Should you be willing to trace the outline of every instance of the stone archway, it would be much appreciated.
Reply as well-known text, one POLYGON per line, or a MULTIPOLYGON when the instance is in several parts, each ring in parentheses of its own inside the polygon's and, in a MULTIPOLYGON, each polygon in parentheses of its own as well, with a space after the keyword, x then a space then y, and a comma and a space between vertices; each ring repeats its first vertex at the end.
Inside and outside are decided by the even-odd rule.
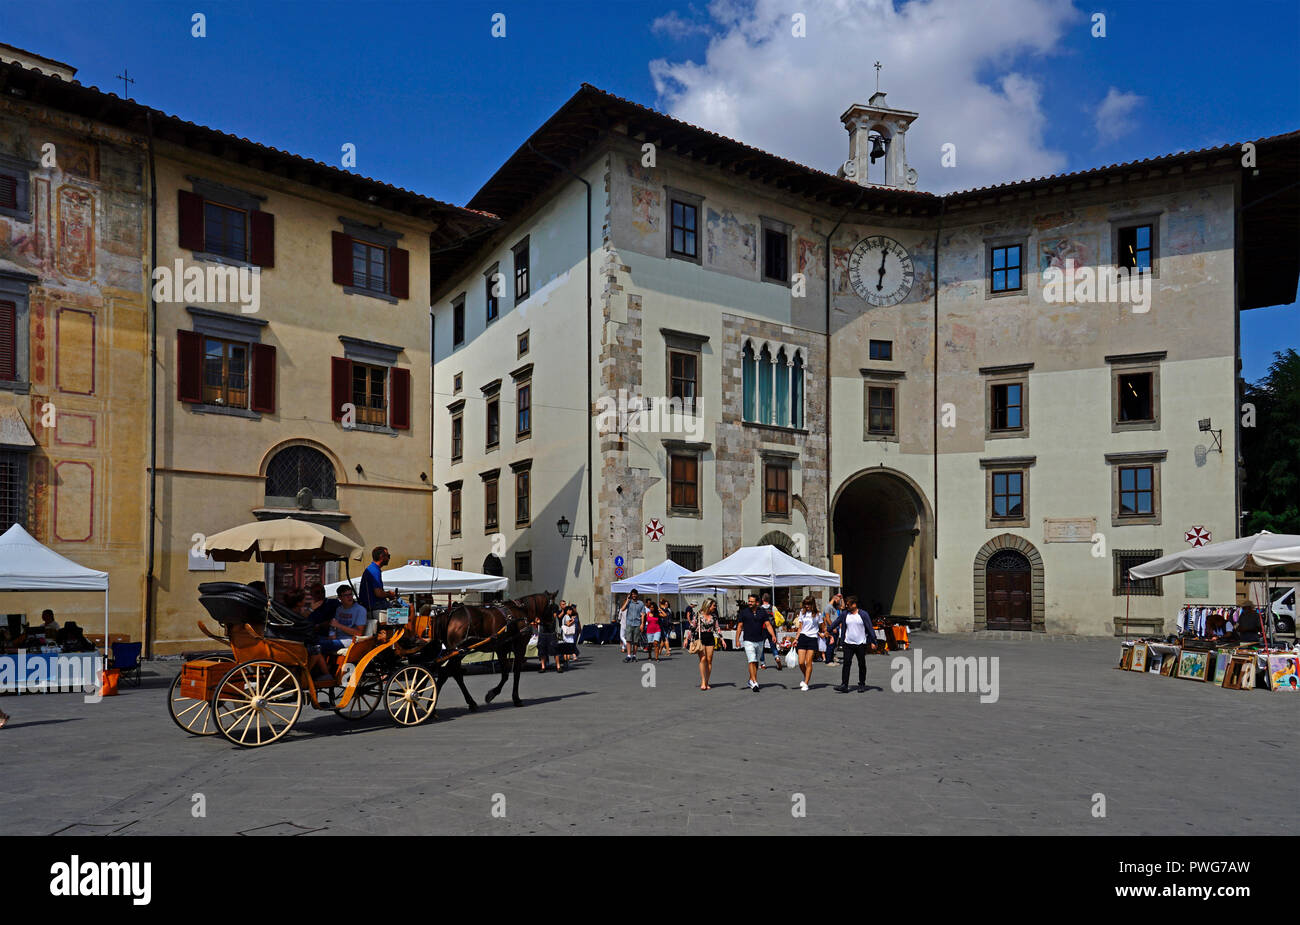
POLYGON ((928 629, 935 627, 934 600, 933 520, 929 504, 919 486, 905 474, 882 466, 862 470, 841 483, 832 504, 832 566, 841 574, 845 593, 857 597, 873 616, 893 616, 928 629))
MULTIPOLYGON (((989 593, 997 594, 1002 593, 1001 589, 990 589, 990 565, 1000 553, 1017 554, 1027 561, 1029 568, 1029 632, 1045 632, 1044 583, 1045 572, 1041 555, 1031 542, 1025 539, 1008 533, 997 536, 985 543, 975 557, 973 567, 974 591, 974 631, 990 630, 989 593)), ((1015 572, 1015 563, 1008 557, 1006 572, 1015 572)), ((994 569, 1000 573, 1004 569, 994 569)), ((1001 576, 995 576, 995 582, 1001 576)))

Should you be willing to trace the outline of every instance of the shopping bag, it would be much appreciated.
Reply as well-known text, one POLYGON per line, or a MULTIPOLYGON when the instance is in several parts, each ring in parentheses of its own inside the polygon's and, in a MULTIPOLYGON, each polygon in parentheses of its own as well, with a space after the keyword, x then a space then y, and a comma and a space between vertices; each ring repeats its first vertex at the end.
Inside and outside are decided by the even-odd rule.
POLYGON ((114 696, 118 694, 118 687, 120 679, 120 670, 116 669, 105 669, 101 671, 101 683, 100 696, 114 696))
POLYGON ((784 656, 785 665, 790 668, 798 668, 798 658, 797 651, 792 648, 784 656))

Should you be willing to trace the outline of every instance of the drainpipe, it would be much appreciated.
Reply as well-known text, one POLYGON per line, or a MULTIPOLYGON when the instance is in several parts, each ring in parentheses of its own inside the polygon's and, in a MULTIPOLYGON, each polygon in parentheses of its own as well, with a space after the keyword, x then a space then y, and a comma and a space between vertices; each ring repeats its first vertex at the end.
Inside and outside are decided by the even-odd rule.
POLYGON ((566 172, 583 184, 586 190, 586 329, 587 406, 588 410, 587 433, 587 510, 588 532, 587 552, 594 579, 594 515, 593 482, 594 448, 590 410, 593 404, 592 357, 593 334, 592 329, 592 268, 591 264, 592 236, 591 218, 592 200, 591 184, 571 169, 534 148, 530 142, 526 142, 526 147, 535 154, 552 165, 566 172))
POLYGON ((833 517, 831 507, 832 492, 831 481, 831 429, 832 425, 831 402, 831 346, 832 342, 831 319, 831 239, 849 213, 858 208, 865 194, 865 188, 862 188, 852 206, 846 209, 830 232, 826 236, 826 246, 824 258, 825 270, 825 293, 826 365, 824 392, 826 448, 826 475, 825 479, 826 495, 825 509, 827 518, 826 533, 827 562, 828 568, 833 562, 833 517))
POLYGON ((157 196, 152 110, 146 112, 148 165, 150 189, 150 274, 146 282, 149 292, 150 367, 150 440, 148 534, 144 640, 144 657, 151 658, 153 654, 155 611, 154 599, 155 569, 157 440, 157 311, 153 284, 157 263, 157 196))
MULTIPOLYGON (((939 317, 939 245, 946 205, 946 197, 941 200, 941 206, 935 233, 933 252, 934 273, 933 318, 932 423, 932 461, 933 481, 932 485, 934 532, 932 544, 933 559, 938 560, 939 493, 938 488, 938 420, 939 401, 938 397, 939 317)), ((937 588, 931 588, 932 601, 931 626, 937 629, 937 588)))
POLYGON ((429 422, 430 426, 429 447, 430 468, 429 475, 431 488, 430 507, 431 565, 436 568, 436 496, 437 486, 435 478, 435 461, 434 457, 435 443, 434 437, 435 423, 434 403, 435 399, 435 322, 434 307, 429 305, 429 335, 430 349, 429 372, 429 422))

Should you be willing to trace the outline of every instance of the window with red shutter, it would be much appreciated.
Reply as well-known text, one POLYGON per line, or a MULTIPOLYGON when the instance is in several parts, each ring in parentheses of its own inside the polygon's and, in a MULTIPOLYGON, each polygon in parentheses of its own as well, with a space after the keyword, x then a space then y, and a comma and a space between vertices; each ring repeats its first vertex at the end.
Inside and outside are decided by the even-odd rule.
POLYGON ((395 429, 405 430, 410 428, 411 391, 411 375, 409 369, 401 368, 392 368, 390 375, 390 388, 391 392, 390 411, 390 426, 395 429))
POLYGON ((274 215, 260 210, 256 210, 249 213, 250 233, 250 262, 260 267, 267 268, 274 267, 275 250, 274 245, 274 215))
POLYGON ((335 230, 332 234, 332 248, 333 282, 340 285, 349 286, 353 285, 352 252, 352 240, 350 236, 335 230))
POLYGON ((252 344, 252 382, 251 409, 258 412, 275 413, 276 359, 276 350, 274 346, 261 344, 252 344))
POLYGON ((204 251, 204 201, 202 196, 186 190, 178 190, 178 210, 179 246, 183 249, 199 252, 204 251))
POLYGON ((194 331, 178 331, 177 360, 177 379, 178 399, 183 402, 201 403, 203 399, 203 366, 204 360, 202 336, 194 331))
POLYGON ((17 379, 17 305, 11 301, 0 301, 0 380, 13 381, 17 379))
POLYGON ((344 413, 343 406, 351 402, 351 368, 352 364, 350 360, 342 357, 332 357, 331 362, 331 420, 341 421, 344 413))
POLYGON ((389 249, 390 261, 390 285, 389 294, 398 299, 409 299, 409 252, 400 248, 394 247, 389 249))

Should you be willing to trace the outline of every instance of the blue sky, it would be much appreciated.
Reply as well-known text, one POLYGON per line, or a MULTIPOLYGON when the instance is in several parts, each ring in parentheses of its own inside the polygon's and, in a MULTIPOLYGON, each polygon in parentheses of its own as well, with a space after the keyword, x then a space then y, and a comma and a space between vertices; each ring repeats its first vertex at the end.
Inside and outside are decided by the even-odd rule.
MULTIPOLYGON (((117 76, 129 67, 133 97, 162 111, 337 165, 343 143, 356 144, 358 172, 461 205, 583 81, 822 169, 833 170, 848 152, 838 114, 873 91, 877 58, 890 104, 922 113, 909 137, 909 161, 919 167, 922 188, 943 191, 1244 140, 1300 128, 1300 3, 1179 0, 1073 5, 1063 0, 941 0, 891 4, 875 0, 715 0, 711 3, 565 0, 521 2, 84 2, 0 0, 0 41, 68 62, 82 82, 121 93, 117 76), (959 145, 959 169, 944 173, 927 150, 946 138, 959 145), (790 10, 807 10, 804 41, 791 40, 790 10), (191 14, 205 13, 207 37, 191 37, 191 14), (492 38, 492 15, 506 15, 506 38, 492 38), (1106 37, 1092 36, 1092 13, 1105 13, 1106 37)), ((1258 378, 1278 348, 1300 345, 1300 315, 1293 304, 1243 314, 1243 358, 1247 379, 1258 378)))

